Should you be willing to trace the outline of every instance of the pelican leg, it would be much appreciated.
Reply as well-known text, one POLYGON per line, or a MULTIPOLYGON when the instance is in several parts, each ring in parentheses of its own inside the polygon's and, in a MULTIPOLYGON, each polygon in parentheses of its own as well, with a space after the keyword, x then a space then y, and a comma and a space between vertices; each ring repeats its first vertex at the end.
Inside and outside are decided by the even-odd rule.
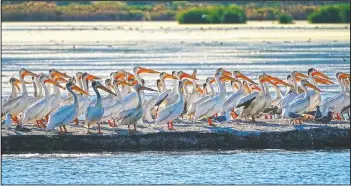
POLYGON ((209 126, 215 126, 213 123, 211 118, 209 116, 208 121, 209 126))
POLYGON ((64 128, 65 133, 67 133, 67 130, 64 124, 63 126, 63 130, 64 128))
POLYGON ((63 133, 62 126, 58 127, 60 128, 60 130, 59 134, 61 135, 63 133))
POLYGON ((90 124, 88 122, 88 127, 87 134, 91 134, 90 129, 90 124))
POLYGON ((45 120, 47 124, 49 118, 49 114, 48 113, 45 117, 45 120))
POLYGON ((113 127, 116 127, 116 124, 114 119, 113 122, 113 127))
POLYGON ((252 122, 257 122, 255 120, 255 116, 253 114, 252 116, 252 122))
POLYGON ((131 133, 132 133, 130 129, 130 124, 128 124, 128 132, 131 133))
POLYGON ((134 132, 138 131, 136 129, 136 124, 134 122, 133 126, 134 124, 134 132))
POLYGON ((336 113, 336 120, 340 120, 338 121, 342 120, 342 119, 339 113, 336 113))
POLYGON ((39 128, 41 128, 39 124, 40 120, 36 120, 36 126, 39 128))
POLYGON ((235 119, 239 116, 238 115, 234 110, 234 108, 231 113, 232 118, 235 119))
POLYGON ((214 117, 218 117, 218 113, 217 112, 214 116, 214 117))
POLYGON ((16 116, 12 116, 12 118, 13 122, 15 122, 18 126, 19 122, 19 118, 16 116))
POLYGON ((110 127, 113 127, 110 120, 108 120, 108 123, 110 127))
POLYGON ((76 126, 77 125, 79 124, 78 119, 77 117, 74 121, 76 126))
POLYGON ((103 134, 101 131, 101 126, 99 121, 98 126, 98 134, 103 134))
POLYGON ((40 120, 40 123, 43 128, 46 128, 46 126, 43 121, 44 120, 40 120))
POLYGON ((170 121, 171 126, 171 130, 176 130, 174 128, 173 121, 170 121))
POLYGON ((168 128, 168 130, 171 130, 170 126, 170 122, 167 122, 168 128))

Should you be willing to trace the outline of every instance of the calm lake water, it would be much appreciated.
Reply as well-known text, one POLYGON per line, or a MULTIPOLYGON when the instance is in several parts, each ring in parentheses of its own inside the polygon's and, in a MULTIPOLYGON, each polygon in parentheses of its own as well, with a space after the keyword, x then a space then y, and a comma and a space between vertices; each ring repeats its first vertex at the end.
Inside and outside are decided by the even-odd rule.
POLYGON ((143 184, 240 184, 350 184, 350 151, 307 151, 303 152, 272 150, 249 152, 242 151, 220 152, 154 153, 150 152, 140 153, 104 154, 42 154, 8 155, 2 156, 2 184, 143 184))

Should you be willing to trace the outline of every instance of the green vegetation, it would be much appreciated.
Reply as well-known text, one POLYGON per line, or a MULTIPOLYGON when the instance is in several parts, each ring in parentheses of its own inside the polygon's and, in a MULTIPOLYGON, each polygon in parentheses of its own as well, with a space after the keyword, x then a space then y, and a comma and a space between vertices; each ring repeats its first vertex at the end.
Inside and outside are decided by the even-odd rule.
POLYGON ((278 16, 278 20, 280 24, 292 24, 293 22, 293 17, 290 15, 286 14, 282 14, 278 16))
POLYGON ((308 18, 309 22, 314 23, 350 23, 350 5, 345 4, 343 5, 335 5, 325 6, 318 9, 308 16, 308 18))
POLYGON ((307 20, 308 17, 311 22, 339 22, 350 23, 350 13, 349 2, 327 2, 294 2, 290 1, 273 2, 269 1, 255 2, 236 1, 234 6, 232 1, 203 1, 199 2, 183 1, 164 2, 148 1, 72 1, 2 1, 2 21, 138 21, 177 20, 181 23, 244 23, 248 20, 276 20, 280 15, 285 14, 291 15, 294 20, 307 20))

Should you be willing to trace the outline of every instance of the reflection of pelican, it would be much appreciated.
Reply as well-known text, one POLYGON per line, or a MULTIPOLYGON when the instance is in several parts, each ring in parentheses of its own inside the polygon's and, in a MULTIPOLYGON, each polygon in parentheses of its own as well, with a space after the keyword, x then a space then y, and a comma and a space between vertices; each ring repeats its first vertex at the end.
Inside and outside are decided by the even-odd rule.
POLYGON ((39 77, 39 81, 44 90, 44 97, 31 105, 25 110, 23 116, 22 125, 24 125, 31 121, 40 121, 41 123, 44 127, 45 129, 45 126, 42 120, 50 111, 51 106, 50 99, 49 101, 50 94, 47 87, 44 83, 50 83, 54 85, 64 89, 64 88, 60 86, 57 82, 51 79, 46 75, 43 74, 39 77))
POLYGON ((138 97, 138 103, 136 107, 128 110, 124 110, 119 113, 117 118, 116 119, 117 123, 118 121, 120 125, 128 125, 129 133, 130 131, 130 125, 132 124, 134 125, 134 129, 136 132, 136 123, 141 119, 143 115, 142 100, 140 95, 140 91, 143 90, 156 91, 156 90, 143 86, 139 84, 136 84, 134 87, 138 97))
POLYGON ((294 124, 300 123, 301 125, 301 120, 299 119, 305 110, 308 109, 308 108, 310 104, 310 96, 307 90, 306 86, 307 86, 317 91, 321 91, 319 89, 310 83, 305 79, 302 79, 300 82, 301 86, 303 89, 305 93, 303 98, 296 99, 283 109, 282 114, 284 118, 289 118, 294 119, 294 124))
POLYGON ((89 128, 95 124, 97 123, 98 125, 98 133, 102 135, 101 130, 100 121, 104 113, 104 109, 102 103, 102 99, 100 94, 98 90, 97 91, 98 88, 103 90, 111 94, 116 96, 110 89, 104 86, 99 82, 95 81, 92 82, 92 87, 97 97, 95 105, 91 106, 91 104, 87 109, 87 111, 85 115, 85 126, 89 127, 88 128, 88 133, 90 133, 89 128))
POLYGON ((66 88, 73 97, 74 101, 72 104, 66 105, 59 108, 55 111, 49 115, 49 119, 47 125, 47 129, 50 130, 54 129, 56 127, 60 127, 60 132, 62 132, 62 127, 61 129, 62 125, 66 133, 67 131, 64 125, 67 125, 71 123, 74 119, 78 117, 79 108, 79 104, 77 94, 72 91, 75 90, 84 95, 89 95, 89 94, 75 85, 71 82, 66 83, 66 88))
POLYGON ((178 100, 174 103, 159 111, 158 116, 157 114, 156 124, 168 123, 168 129, 170 130, 174 130, 173 124, 173 120, 179 117, 182 113, 184 109, 184 100, 182 90, 183 92, 183 82, 181 81, 179 81, 178 88, 178 100))
POLYGON ((2 116, 8 113, 11 114, 11 115, 16 123, 19 123, 17 116, 25 110, 29 106, 30 102, 24 79, 27 75, 33 76, 36 77, 37 75, 23 68, 19 71, 20 80, 22 85, 22 95, 15 98, 5 103, 2 107, 1 112, 2 112, 2 116))

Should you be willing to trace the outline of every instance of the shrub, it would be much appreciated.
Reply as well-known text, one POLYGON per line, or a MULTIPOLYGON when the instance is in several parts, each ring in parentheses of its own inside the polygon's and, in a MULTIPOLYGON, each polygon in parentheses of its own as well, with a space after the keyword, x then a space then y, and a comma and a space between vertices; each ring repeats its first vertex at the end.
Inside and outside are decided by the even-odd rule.
POLYGON ((226 7, 220 6, 213 6, 201 7, 193 8, 182 11, 181 12, 177 14, 177 19, 179 23, 184 24, 193 24, 216 23, 244 23, 246 22, 246 18, 245 11, 239 7, 234 5, 226 7))
POLYGON ((331 5, 329 6, 325 6, 318 9, 308 16, 308 18, 309 22, 314 23, 350 23, 350 9, 349 5, 331 5))
POLYGON ((282 14, 278 16, 278 20, 280 24, 292 24, 293 22, 293 17, 291 15, 287 14, 282 14))

